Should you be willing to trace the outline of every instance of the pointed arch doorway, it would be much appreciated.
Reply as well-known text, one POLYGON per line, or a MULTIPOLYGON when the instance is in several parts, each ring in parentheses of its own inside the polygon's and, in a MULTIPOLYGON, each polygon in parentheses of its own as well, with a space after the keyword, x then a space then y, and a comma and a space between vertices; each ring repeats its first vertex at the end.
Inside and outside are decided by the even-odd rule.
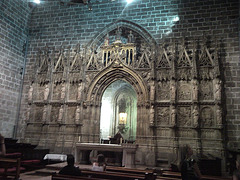
POLYGON ((102 104, 101 108, 100 125, 101 139, 108 139, 116 134, 120 132, 123 137, 125 141, 136 141, 137 117, 137 95, 133 87, 127 82, 123 80, 117 80, 109 85, 104 92, 101 100, 102 104))

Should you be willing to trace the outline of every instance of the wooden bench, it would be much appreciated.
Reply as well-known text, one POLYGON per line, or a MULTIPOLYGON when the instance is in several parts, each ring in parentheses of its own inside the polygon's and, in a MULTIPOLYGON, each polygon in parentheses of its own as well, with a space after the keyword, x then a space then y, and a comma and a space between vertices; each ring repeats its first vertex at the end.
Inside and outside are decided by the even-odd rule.
POLYGON ((57 174, 58 173, 52 175, 52 180, 100 180, 98 178, 94 178, 79 176, 75 176, 65 175, 57 174))
POLYGON ((8 178, 15 179, 19 179, 20 175, 20 162, 21 164, 20 158, 15 159, 1 158, 0 159, 0 179, 10 179, 8 178))
POLYGON ((146 180, 145 175, 134 174, 130 173, 114 172, 105 171, 103 172, 94 171, 86 170, 82 170, 82 176, 71 176, 65 175, 53 174, 52 176, 52 180, 63 180, 70 179, 68 180, 89 179, 98 179, 104 180, 102 179, 123 180, 146 180))
POLYGON ((131 173, 115 172, 106 171, 102 172, 86 170, 82 171, 81 171, 83 176, 91 177, 95 178, 106 179, 110 179, 127 180, 146 180, 145 175, 135 174, 131 173))
POLYGON ((155 180, 157 176, 157 172, 156 174, 155 170, 147 169, 146 170, 136 169, 131 168, 119 167, 107 166, 106 169, 106 171, 115 172, 119 172, 131 174, 138 175, 145 175, 145 179, 148 180, 155 180))
MULTIPOLYGON (((181 179, 181 174, 180 172, 164 171, 162 173, 163 178, 164 177, 169 177, 177 179, 181 179)), ((224 178, 219 176, 215 176, 203 175, 202 178, 204 180, 229 180, 232 178, 224 178)))

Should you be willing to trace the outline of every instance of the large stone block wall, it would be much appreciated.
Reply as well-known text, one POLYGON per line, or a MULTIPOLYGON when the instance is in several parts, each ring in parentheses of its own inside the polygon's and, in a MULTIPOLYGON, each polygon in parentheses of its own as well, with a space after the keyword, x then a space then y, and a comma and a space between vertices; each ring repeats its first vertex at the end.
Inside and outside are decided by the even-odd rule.
POLYGON ((1 0, 0 3, 0 131, 4 136, 8 137, 12 137, 14 130, 18 117, 17 118, 19 103, 19 97, 21 89, 22 74, 24 69, 24 64, 25 44, 27 40, 28 34, 28 20, 30 13, 30 9, 26 0, 1 0))

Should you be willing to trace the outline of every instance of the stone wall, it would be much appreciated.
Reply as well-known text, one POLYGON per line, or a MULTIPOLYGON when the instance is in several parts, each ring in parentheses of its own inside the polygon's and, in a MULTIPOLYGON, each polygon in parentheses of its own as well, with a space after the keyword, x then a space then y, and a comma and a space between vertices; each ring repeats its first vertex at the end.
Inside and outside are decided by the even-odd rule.
POLYGON ((27 4, 26 0, 1 0, 0 5, 0 69, 0 131, 4 136, 8 137, 12 137, 16 123, 18 119, 19 97, 21 90, 22 75, 24 71, 25 52, 26 48, 26 43, 28 36, 28 20, 30 12, 30 9, 27 4))

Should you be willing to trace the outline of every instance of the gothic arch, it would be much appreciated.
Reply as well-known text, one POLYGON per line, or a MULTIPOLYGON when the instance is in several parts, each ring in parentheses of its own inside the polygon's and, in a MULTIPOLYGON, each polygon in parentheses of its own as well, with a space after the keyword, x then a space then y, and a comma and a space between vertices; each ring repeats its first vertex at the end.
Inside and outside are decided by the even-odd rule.
POLYGON ((124 27, 132 30, 140 35, 147 43, 151 45, 154 44, 156 45, 157 43, 156 41, 150 33, 145 29, 139 25, 133 22, 121 19, 109 24, 106 26, 97 34, 93 38, 87 45, 86 47, 90 47, 95 44, 96 45, 98 45, 103 40, 107 33, 111 32, 113 30, 118 28, 119 27, 124 27))
POLYGON ((87 102, 91 102, 91 103, 95 102, 97 104, 101 102, 101 99, 103 94, 105 90, 109 85, 117 80, 124 80, 126 81, 133 86, 135 91, 136 91, 137 96, 138 104, 140 104, 148 102, 149 96, 149 95, 146 84, 144 82, 141 76, 140 76, 135 72, 131 69, 126 66, 116 59, 111 65, 100 72, 96 75, 90 85, 89 85, 87 97, 87 102))

